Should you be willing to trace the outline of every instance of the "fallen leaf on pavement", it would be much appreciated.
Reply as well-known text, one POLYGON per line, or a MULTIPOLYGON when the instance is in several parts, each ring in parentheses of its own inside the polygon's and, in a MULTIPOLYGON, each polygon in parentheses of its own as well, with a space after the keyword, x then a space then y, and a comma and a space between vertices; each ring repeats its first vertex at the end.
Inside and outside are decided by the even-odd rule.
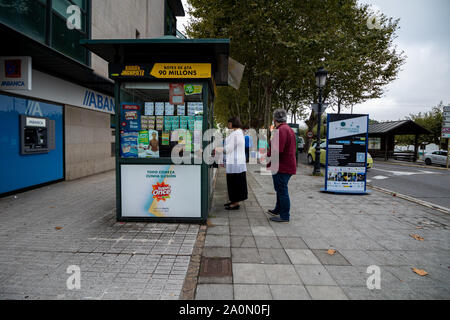
POLYGON ((424 276, 428 274, 425 270, 414 268, 412 268, 412 271, 421 276, 424 276))
POLYGON ((331 249, 330 249, 326 252, 330 255, 334 255, 336 251, 337 250, 331 249))
POLYGON ((409 234, 410 236, 416 240, 420 241, 424 241, 424 238, 418 235, 414 234, 409 234))

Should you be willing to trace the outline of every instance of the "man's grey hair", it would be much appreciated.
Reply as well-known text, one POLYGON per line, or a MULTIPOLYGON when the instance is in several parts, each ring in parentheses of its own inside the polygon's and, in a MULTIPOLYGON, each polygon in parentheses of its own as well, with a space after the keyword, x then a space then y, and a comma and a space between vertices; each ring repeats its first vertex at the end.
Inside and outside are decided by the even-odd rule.
POLYGON ((273 112, 273 116, 274 120, 280 123, 283 123, 287 121, 287 114, 286 110, 282 109, 277 109, 273 112))

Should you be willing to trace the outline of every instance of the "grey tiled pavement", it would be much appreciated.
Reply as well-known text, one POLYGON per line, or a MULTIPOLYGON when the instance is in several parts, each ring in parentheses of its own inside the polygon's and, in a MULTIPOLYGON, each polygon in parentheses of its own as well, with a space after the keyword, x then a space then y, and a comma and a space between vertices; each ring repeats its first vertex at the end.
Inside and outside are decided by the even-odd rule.
POLYGON ((297 175, 293 176, 289 184, 291 199, 291 220, 289 224, 277 224, 268 220, 267 209, 274 209, 275 195, 270 176, 259 174, 258 166, 250 165, 248 171, 249 199, 242 204, 239 211, 225 211, 222 204, 227 201, 224 169, 219 170, 212 211, 210 215, 203 256, 208 258, 221 257, 230 257, 232 262, 232 277, 204 279, 197 285, 197 299, 293 299, 297 300, 308 299, 450 299, 450 216, 440 212, 376 191, 364 196, 339 195, 322 193, 318 191, 323 185, 325 178, 311 176, 312 167, 300 165, 297 175), (371 265, 378 265, 381 271, 381 289, 368 290, 366 283, 368 276, 367 267, 371 265), (422 277, 413 272, 412 268, 424 269, 429 274, 422 277), (409 234, 419 234, 425 241, 416 241, 409 234), (328 249, 337 250, 334 255, 327 254, 328 249))
MULTIPOLYGON (((439 212, 382 193, 374 192, 367 196, 349 196, 318 193, 324 179, 310 176, 312 168, 301 165, 298 174, 292 178, 289 184, 292 204, 290 224, 276 224, 269 221, 265 211, 273 207, 275 197, 270 176, 257 174, 258 166, 248 166, 249 198, 238 211, 225 211, 222 205, 226 200, 226 184, 223 169, 219 171, 203 256, 209 258, 230 258, 232 262, 232 277, 200 277, 195 294, 198 299, 450 299, 450 251, 449 216, 439 212), (381 290, 369 290, 366 286, 367 275, 366 270, 368 265, 378 265, 381 270, 381 290), (426 270, 429 274, 423 277, 411 272, 413 267, 426 270), (422 236, 425 241, 417 241, 410 237, 412 233, 422 236), (330 257, 325 251, 331 248, 338 251, 330 257)), ((114 171, 73 181, 60 183, 0 199, 0 299, 179 299, 199 229, 199 225, 144 223, 119 223, 115 221, 115 198, 114 171), (78 265, 81 270, 81 290, 67 290, 66 282, 70 275, 66 272, 69 265, 78 265)))
POLYGON ((113 171, 73 181, 60 183, 5 198, 0 199, 0 300, 11 299, 178 299, 180 295, 199 228, 199 225, 144 223, 118 223, 115 219, 115 176, 113 171), (81 275, 80 290, 68 290, 66 282, 71 274, 66 273, 69 265, 76 265, 80 267, 81 275))

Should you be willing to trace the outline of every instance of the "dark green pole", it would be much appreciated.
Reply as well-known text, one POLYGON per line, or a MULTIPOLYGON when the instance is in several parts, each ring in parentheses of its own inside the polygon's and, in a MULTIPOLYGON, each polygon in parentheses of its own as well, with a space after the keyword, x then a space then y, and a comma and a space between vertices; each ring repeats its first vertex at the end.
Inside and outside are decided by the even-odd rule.
POLYGON ((321 139, 321 128, 322 98, 322 88, 319 88, 318 109, 318 114, 317 135, 317 139, 315 151, 315 159, 314 170, 313 175, 319 175, 321 174, 320 167, 320 157, 321 153, 320 149, 321 139))

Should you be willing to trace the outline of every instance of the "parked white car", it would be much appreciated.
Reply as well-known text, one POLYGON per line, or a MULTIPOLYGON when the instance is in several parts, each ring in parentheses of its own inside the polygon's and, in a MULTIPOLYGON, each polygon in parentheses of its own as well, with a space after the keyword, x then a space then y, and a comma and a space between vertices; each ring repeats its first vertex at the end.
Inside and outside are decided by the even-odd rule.
POLYGON ((305 144, 303 137, 299 136, 298 139, 298 149, 300 153, 303 153, 305 144))
POLYGON ((447 153, 447 151, 441 151, 443 150, 439 151, 435 151, 430 153, 426 153, 424 156, 424 160, 426 165, 436 164, 445 165, 446 165, 447 153))

